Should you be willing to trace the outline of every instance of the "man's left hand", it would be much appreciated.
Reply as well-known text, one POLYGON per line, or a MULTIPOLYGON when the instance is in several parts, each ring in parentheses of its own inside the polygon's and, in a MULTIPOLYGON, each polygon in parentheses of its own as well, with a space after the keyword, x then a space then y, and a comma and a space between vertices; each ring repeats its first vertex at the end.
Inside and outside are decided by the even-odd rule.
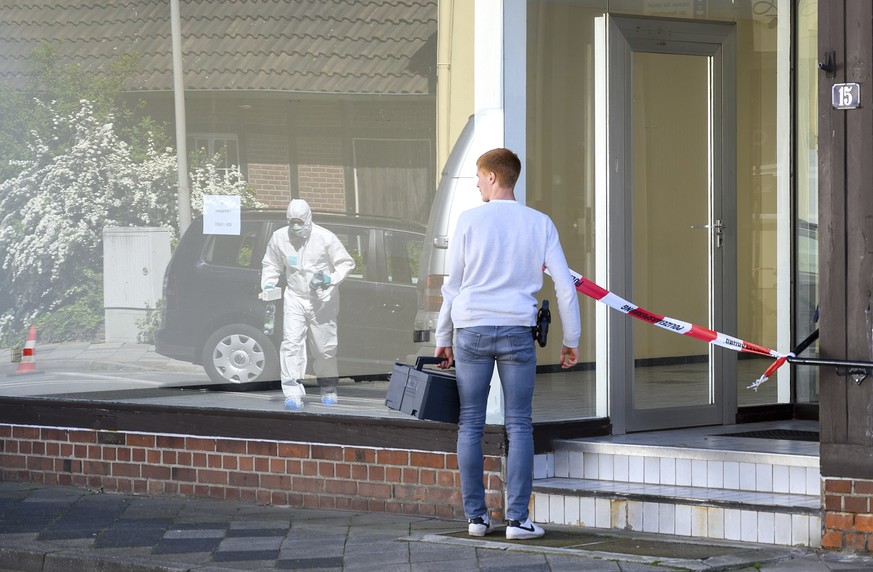
POLYGON ((445 369, 450 368, 454 362, 453 355, 453 351, 451 347, 436 347, 434 357, 443 358, 443 361, 438 364, 438 368, 445 369))
POLYGON ((310 288, 313 290, 322 289, 327 289, 331 283, 331 276, 321 271, 317 271, 313 277, 310 282, 310 288))

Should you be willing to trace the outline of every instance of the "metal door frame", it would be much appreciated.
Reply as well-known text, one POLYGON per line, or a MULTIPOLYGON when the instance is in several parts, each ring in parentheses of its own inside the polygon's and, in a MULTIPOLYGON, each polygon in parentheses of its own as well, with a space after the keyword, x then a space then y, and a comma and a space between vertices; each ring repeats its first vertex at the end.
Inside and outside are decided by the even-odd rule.
MULTIPOLYGON (((719 218, 725 222, 724 247, 711 252, 709 273, 711 324, 699 324, 722 331, 735 332, 737 321, 736 285, 736 53, 734 24, 609 16, 607 30, 607 60, 608 202, 607 277, 610 290, 632 301, 633 277, 633 233, 632 216, 633 195, 631 113, 631 65, 633 51, 708 56, 712 58, 713 159, 712 166, 713 219, 719 218)), ((612 311, 607 319, 608 341, 607 359, 610 382, 610 415, 614 434, 655 429, 733 423, 737 407, 736 386, 736 354, 720 348, 711 348, 711 374, 714 378, 715 403, 711 405, 643 410, 634 410, 632 401, 633 357, 633 319, 612 311)), ((657 307, 647 308, 657 313, 657 307)))

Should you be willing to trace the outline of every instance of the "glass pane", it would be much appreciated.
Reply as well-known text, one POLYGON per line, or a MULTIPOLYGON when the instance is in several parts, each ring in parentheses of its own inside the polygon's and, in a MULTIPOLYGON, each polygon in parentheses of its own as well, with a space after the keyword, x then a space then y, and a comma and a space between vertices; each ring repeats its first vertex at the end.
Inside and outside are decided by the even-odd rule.
MULTIPOLYGON (((58 2, 23 6, 20 26, 3 23, 6 57, 0 99, 0 259, 0 348, 22 347, 31 326, 35 327, 39 373, 0 385, 1 395, 38 395, 199 407, 282 410, 278 355, 282 350, 284 301, 258 298, 265 247, 273 232, 286 233, 286 209, 292 197, 308 200, 315 224, 335 231, 356 265, 347 278, 327 288, 311 288, 309 278, 331 267, 328 253, 307 251, 306 280, 296 293, 302 305, 338 292, 336 325, 340 396, 350 408, 321 408, 315 376, 321 355, 333 351, 331 342, 299 353, 306 369, 301 375, 321 413, 410 418, 385 407, 384 398, 393 365, 420 351, 411 334, 418 301, 415 282, 436 181, 437 45, 440 29, 438 2, 395 4, 350 1, 340 15, 330 3, 308 2, 304 11, 292 2, 182 4, 185 124, 177 127, 168 7, 152 6, 145 15, 119 3, 94 11, 58 2), (205 194, 239 196, 242 211, 230 234, 211 234, 227 227, 202 220, 205 194), (254 52, 249 48, 266 32, 284 38, 254 52), (234 397, 217 389, 229 382, 253 382, 234 397), (179 154, 187 161, 188 198, 179 185, 179 154), (210 38, 230 27, 240 29, 217 46, 210 38), (56 22, 68 24, 69 34, 56 34, 56 22), (194 217, 180 225, 180 212, 190 209, 194 217), (191 385, 204 387, 204 392, 176 391, 191 385)), ((472 111, 472 74, 463 69, 473 50, 472 27, 451 26, 454 64, 445 62, 454 74, 450 124, 463 123, 472 111)), ((472 3, 457 8, 451 17, 467 22, 472 3)), ((293 280, 290 260, 276 286, 293 280)))
MULTIPOLYGON (((595 126, 594 97, 597 80, 596 60, 601 47, 597 42, 596 22, 603 20, 604 10, 593 7, 599 2, 528 2, 527 123, 527 161, 522 173, 526 180, 526 204, 549 215, 555 223, 570 267, 577 272, 593 279, 595 271, 595 126)), ((534 400, 534 420, 538 422, 589 417, 595 415, 595 343, 598 335, 595 331, 595 301, 579 294, 582 321, 579 366, 570 372, 561 371, 558 363, 561 334, 561 325, 554 307, 548 345, 544 348, 537 348, 539 369, 534 400)), ((551 280, 546 278, 540 297, 556 301, 551 280)))
MULTIPOLYGON (((818 0, 802 0, 798 3, 797 74, 797 108, 796 112, 797 134, 797 187, 795 231, 796 272, 795 277, 795 343, 799 343, 817 329, 818 281, 818 158, 817 85, 820 72, 817 66, 818 0)), ((796 401, 817 403, 819 399, 819 368, 799 366, 795 368, 796 401)), ((819 344, 815 343, 801 355, 805 357, 816 357, 819 344)))
POLYGON ((387 278, 389 282, 398 284, 413 285, 417 282, 417 274, 419 267, 420 254, 423 244, 423 237, 403 233, 385 232, 383 237, 385 245, 387 272, 387 278))
MULTIPOLYGON (((709 230, 691 227, 709 224, 710 163, 709 58, 701 56, 641 53, 635 52, 632 61, 633 170, 634 192, 633 221, 634 246, 633 263, 633 303, 655 312, 709 328, 709 230)), ((709 347, 698 340, 675 334, 634 319, 634 406, 639 409, 708 404, 713 402, 709 369, 709 347)))
POLYGON ((328 226, 327 228, 336 235, 356 264, 347 278, 353 279, 362 279, 368 275, 367 268, 367 260, 369 251, 368 242, 368 233, 360 230, 356 230, 339 227, 332 227, 328 226))
MULTIPOLYGON (((780 137, 788 137, 789 133, 780 133, 777 128, 777 96, 780 86, 779 60, 791 58, 789 53, 779 51, 779 46, 789 44, 778 41, 783 17, 788 19, 788 14, 777 13, 777 2, 756 4, 756 9, 738 11, 737 30, 737 266, 737 337, 769 348, 780 349, 777 336, 779 320, 787 320, 789 316, 778 316, 777 266, 787 262, 777 258, 777 194, 779 190, 778 143, 780 137)), ((745 389, 766 370, 773 360, 741 354, 737 366, 737 395, 739 407, 774 402, 778 400, 776 375, 756 391, 745 389)))

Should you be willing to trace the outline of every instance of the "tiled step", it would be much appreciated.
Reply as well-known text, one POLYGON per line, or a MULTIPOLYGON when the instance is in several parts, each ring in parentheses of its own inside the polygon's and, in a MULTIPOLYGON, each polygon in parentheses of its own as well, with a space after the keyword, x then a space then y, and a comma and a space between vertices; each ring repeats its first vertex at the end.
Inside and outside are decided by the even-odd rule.
POLYGON ((686 486, 745 491, 797 494, 819 496, 822 491, 818 456, 759 452, 636 445, 577 441, 557 441, 555 452, 538 459, 536 478, 558 477, 652 484, 686 486))
POLYGON ((659 446, 610 442, 606 440, 557 442, 555 452, 537 457, 533 495, 534 518, 541 522, 603 528, 627 529, 694 537, 787 545, 819 546, 821 536, 821 485, 818 457, 814 455, 674 446, 659 446))
POLYGON ((537 522, 601 528, 610 528, 693 537, 784 545, 819 546, 821 537, 820 502, 816 496, 769 493, 720 491, 696 487, 619 483, 578 479, 552 478, 534 481, 533 496, 533 517, 537 522))

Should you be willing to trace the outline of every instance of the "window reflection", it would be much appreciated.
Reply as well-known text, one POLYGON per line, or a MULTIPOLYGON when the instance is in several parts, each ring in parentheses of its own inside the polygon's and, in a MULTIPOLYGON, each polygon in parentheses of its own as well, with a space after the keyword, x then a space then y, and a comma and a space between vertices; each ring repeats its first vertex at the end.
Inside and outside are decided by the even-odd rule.
POLYGON ((136 400, 197 406, 274 408, 270 384, 277 379, 276 348, 281 337, 281 299, 272 334, 265 333, 267 303, 258 298, 261 262, 269 235, 286 224, 285 209, 291 198, 305 198, 316 212, 315 221, 336 233, 356 262, 355 270, 340 288, 339 357, 348 403, 370 415, 392 416, 383 403, 391 366, 419 350, 412 341, 418 267, 438 169, 435 161, 437 0, 348 4, 341 17, 324 2, 222 2, 182 7, 183 58, 192 209, 197 216, 207 195, 240 195, 242 209, 229 234, 212 234, 199 217, 180 237, 177 211, 174 108, 169 5, 148 2, 75 9, 61 2, 19 7, 1 23, 7 53, 0 65, 0 152, 12 160, 1 165, 0 255, 3 259, 0 331, 5 347, 21 346, 31 325, 37 327, 37 359, 42 373, 0 385, 0 395, 63 395, 85 399, 136 400), (130 277, 113 271, 107 289, 137 300, 128 307, 115 309, 134 340, 108 343, 105 309, 103 228, 170 228, 173 257, 166 270, 138 263, 140 246, 120 241, 121 257, 140 278, 146 273, 162 293, 144 302, 130 277), (220 392, 190 393, 191 389, 258 389, 232 398, 220 392), (144 336, 155 344, 135 343, 144 336))

